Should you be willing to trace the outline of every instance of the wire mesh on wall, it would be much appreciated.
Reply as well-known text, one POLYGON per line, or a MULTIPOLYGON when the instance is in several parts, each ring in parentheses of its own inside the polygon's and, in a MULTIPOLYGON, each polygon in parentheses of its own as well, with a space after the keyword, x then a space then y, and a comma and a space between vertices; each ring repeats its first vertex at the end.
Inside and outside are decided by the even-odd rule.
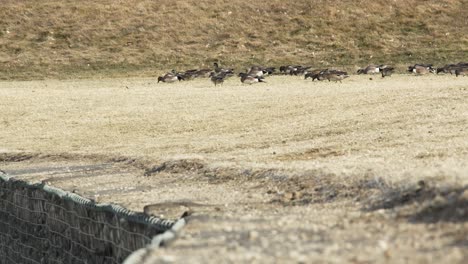
POLYGON ((0 263, 120 263, 135 250, 142 248, 149 244, 154 236, 161 234, 173 227, 174 222, 129 211, 119 206, 108 204, 99 204, 73 193, 68 192, 42 184, 31 184, 2 175, 0 175, 0 263))

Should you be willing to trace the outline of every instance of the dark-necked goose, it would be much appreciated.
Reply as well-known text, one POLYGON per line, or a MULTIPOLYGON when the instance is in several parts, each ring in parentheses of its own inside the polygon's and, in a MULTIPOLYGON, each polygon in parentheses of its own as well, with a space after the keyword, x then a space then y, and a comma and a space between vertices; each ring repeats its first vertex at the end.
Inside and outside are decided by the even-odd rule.
POLYGON ((442 73, 447 73, 454 74, 455 72, 455 68, 456 70, 457 66, 456 64, 448 64, 444 66, 436 69, 436 72, 437 74, 442 73))
POLYGON ((214 70, 208 69, 199 69, 198 71, 197 69, 196 76, 199 77, 205 78, 212 77, 210 76, 213 71, 214 70))
POLYGON ((381 74, 382 78, 387 77, 385 76, 390 76, 392 75, 394 71, 394 67, 387 66, 385 67, 380 69, 381 74))
POLYGON ((292 65, 285 65, 280 67, 280 72, 284 74, 295 75, 300 75, 304 74, 307 70, 311 68, 310 66, 292 65))
POLYGON ((219 67, 218 63, 216 61, 214 64, 214 71, 217 73, 226 73, 226 75, 233 74, 234 74, 234 69, 227 69, 219 67))
POLYGON ((263 67, 257 66, 252 66, 247 72, 248 75, 251 75, 260 77, 264 75, 263 67))
POLYGON ((324 77, 321 77, 327 79, 330 81, 340 82, 340 84, 342 80, 349 77, 348 73, 346 71, 334 70, 328 70, 324 71, 320 74, 324 77))
POLYGON ((268 67, 256 66, 252 66, 247 72, 249 73, 247 74, 258 76, 270 75, 274 73, 275 69, 275 67, 268 67))
POLYGON ((337 82, 339 81, 341 83, 343 79, 348 78, 349 76, 349 75, 334 73, 328 73, 327 75, 326 73, 326 77, 329 81, 333 81, 337 82))
POLYGON ((376 65, 371 65, 373 64, 369 65, 365 68, 358 69, 357 74, 376 74, 380 72, 380 67, 376 65))
POLYGON ((410 66, 408 67, 408 71, 414 73, 418 75, 424 75, 430 73, 435 73, 436 71, 432 66, 432 64, 416 64, 412 66, 410 66))
POLYGON ((455 70, 455 74, 457 77, 461 75, 464 76, 468 75, 468 65, 465 67, 460 67, 455 70))
POLYGON ((197 69, 191 69, 193 70, 188 70, 184 72, 180 72, 175 74, 179 76, 181 77, 181 80, 192 80, 196 78, 197 76, 197 69))
POLYGON ((462 62, 457 63, 459 64, 448 64, 440 68, 437 68, 437 74, 441 73, 446 73, 455 74, 456 70, 460 68, 468 68, 468 63, 462 62))
POLYGON ((304 74, 307 70, 311 68, 310 66, 303 66, 299 65, 297 66, 293 66, 289 68, 289 74, 292 75, 300 75, 304 74))
POLYGON ((307 71, 305 74, 304 80, 305 79, 311 78, 313 82, 315 80, 321 80, 319 81, 326 79, 324 78, 320 78, 323 77, 324 72, 328 71, 328 69, 315 69, 317 70, 307 71))
POLYGON ((243 84, 248 84, 250 85, 254 83, 265 82, 263 79, 263 77, 252 75, 247 74, 249 73, 241 73, 243 72, 239 73, 239 77, 241 77, 241 79, 240 79, 243 84))
POLYGON ((183 77, 175 72, 173 69, 172 72, 168 73, 167 73, 163 76, 158 77, 158 83, 161 82, 170 83, 178 81, 183 80, 183 77))
POLYGON ((224 81, 226 77, 226 74, 224 73, 219 73, 211 72, 210 75, 210 79, 214 84, 216 87, 219 84, 223 84, 224 81))

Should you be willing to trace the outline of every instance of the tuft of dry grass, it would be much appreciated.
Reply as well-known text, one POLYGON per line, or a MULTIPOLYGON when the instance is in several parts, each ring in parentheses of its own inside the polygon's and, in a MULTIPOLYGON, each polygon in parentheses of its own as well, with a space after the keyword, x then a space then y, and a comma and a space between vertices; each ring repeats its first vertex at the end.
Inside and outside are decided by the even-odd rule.
POLYGON ((396 1, 370 0, 357 1, 343 0, 332 2, 320 0, 300 2, 286 2, 278 0, 257 2, 231 1, 190 1, 178 2, 164 0, 155 2, 150 0, 132 1, 56 1, 52 0, 30 1, 4 0, 0 13, 0 79, 69 78, 100 76, 154 76, 155 72, 172 68, 210 67, 214 61, 240 69, 253 64, 277 65, 292 63, 301 63, 318 67, 327 66, 355 67, 370 63, 402 64, 416 62, 436 63, 440 64, 467 60, 468 33, 468 6, 465 0, 396 1))

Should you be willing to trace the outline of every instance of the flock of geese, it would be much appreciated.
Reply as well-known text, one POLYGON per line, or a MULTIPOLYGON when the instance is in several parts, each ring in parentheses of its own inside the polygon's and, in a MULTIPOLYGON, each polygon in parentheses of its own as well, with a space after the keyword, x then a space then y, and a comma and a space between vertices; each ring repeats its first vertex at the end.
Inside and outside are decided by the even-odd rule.
MULTIPOLYGON (((349 77, 348 72, 334 69, 310 69, 313 67, 298 65, 285 65, 278 68, 280 72, 276 72, 276 67, 271 67, 253 66, 244 72, 237 73, 242 84, 250 84, 265 82, 265 76, 276 74, 302 76, 306 79, 311 78, 313 82, 316 80, 321 81, 325 80, 339 82, 349 77)), ((209 78, 215 86, 222 84, 226 79, 235 75, 233 68, 222 68, 215 61, 213 69, 193 69, 182 72, 172 71, 167 73, 163 76, 158 77, 158 82, 170 83, 179 81, 192 80, 196 78, 209 78)), ((434 69, 432 64, 415 64, 408 67, 408 72, 418 75, 424 75, 430 73, 449 73, 457 76, 466 76, 468 73, 468 62, 461 62, 457 64, 448 64, 442 67, 434 69)), ((386 65, 370 65, 366 67, 358 70, 356 74, 381 74, 382 78, 392 75, 396 68, 386 65)))

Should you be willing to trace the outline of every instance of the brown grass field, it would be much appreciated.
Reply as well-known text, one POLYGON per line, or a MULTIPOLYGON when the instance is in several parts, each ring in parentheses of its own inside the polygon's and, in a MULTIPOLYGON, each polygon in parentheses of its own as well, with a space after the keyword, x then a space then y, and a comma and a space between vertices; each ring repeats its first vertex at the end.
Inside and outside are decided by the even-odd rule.
POLYGON ((115 202, 140 212, 148 205, 147 212, 166 217, 176 217, 189 207, 195 212, 180 238, 169 247, 153 253, 153 260, 204 263, 236 262, 263 263, 279 262, 362 263, 466 263, 468 232, 468 78, 448 75, 415 76, 398 74, 389 78, 352 76, 341 83, 304 81, 303 77, 269 76, 264 84, 242 85, 235 76, 216 88, 206 79, 170 84, 157 84, 154 78, 97 79, 89 80, 0 82, 0 143, 0 169, 31 181, 47 180, 51 185, 77 192, 101 202, 115 202), (83 177, 76 178, 68 172, 52 173, 60 167, 106 165, 99 173, 83 172, 83 177))
POLYGON ((418 76, 405 74, 408 64, 431 63, 436 67, 468 60, 468 0, 408 0, 266 1, 146 0, 116 1, 1 0, 0 15, 0 171, 31 182, 44 181, 51 185, 81 194, 97 201, 118 203, 130 209, 167 218, 178 218, 185 210, 193 211, 188 224, 173 245, 153 252, 146 263, 468 263, 468 78, 433 74, 418 76), (369 63, 394 65, 397 73, 388 78, 352 75, 341 83, 309 81, 297 76, 269 76, 264 84, 244 85, 235 76, 216 88, 207 78, 169 84, 155 82, 155 77, 172 69, 212 68, 213 62, 240 71, 252 65, 275 66, 290 64, 343 69, 352 73, 369 63))
POLYGON ((354 69, 371 63, 401 65, 409 63, 431 63, 436 64, 455 63, 468 59, 468 2, 464 0, 388 0, 285 1, 281 0, 257 1, 224 0, 215 2, 204 0, 170 1, 136 0, 127 1, 107 0, 96 1, 45 0, 2 0, 0 12, 0 80, 51 78, 67 79, 91 77, 131 76, 135 77, 154 76, 154 72, 175 68, 180 69, 203 67, 211 67, 214 61, 239 69, 254 64, 265 64, 273 66, 284 64, 307 64, 316 67, 337 67, 354 69))

